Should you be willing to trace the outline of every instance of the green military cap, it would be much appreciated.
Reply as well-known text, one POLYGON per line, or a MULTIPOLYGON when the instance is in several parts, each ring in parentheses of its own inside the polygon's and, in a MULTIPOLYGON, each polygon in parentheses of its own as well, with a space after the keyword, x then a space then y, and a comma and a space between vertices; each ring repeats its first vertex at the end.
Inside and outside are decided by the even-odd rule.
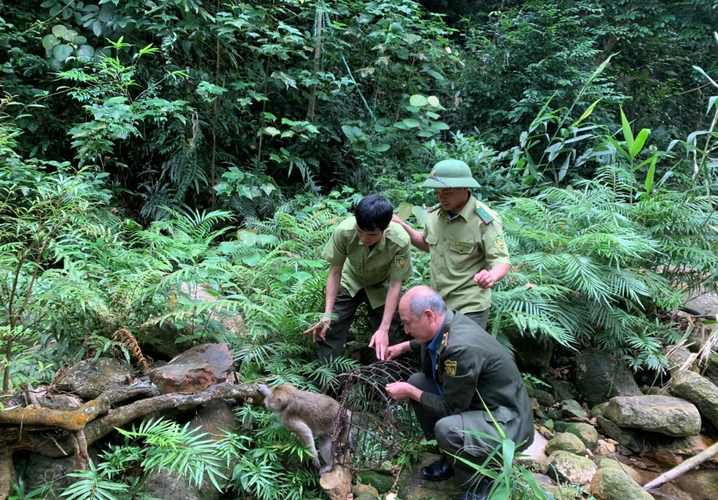
POLYGON ((476 188, 480 187, 479 183, 472 177, 471 171, 468 165, 460 160, 449 159, 443 160, 435 164, 429 175, 428 179, 423 183, 422 187, 443 189, 450 188, 476 188))

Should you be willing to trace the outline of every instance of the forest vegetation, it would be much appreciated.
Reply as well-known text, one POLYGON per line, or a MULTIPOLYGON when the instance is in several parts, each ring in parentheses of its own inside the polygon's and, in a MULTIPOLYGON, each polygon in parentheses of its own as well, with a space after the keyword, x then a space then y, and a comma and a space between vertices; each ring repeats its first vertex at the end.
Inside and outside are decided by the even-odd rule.
MULTIPOLYGON (((512 258, 512 272, 495 290, 489 331, 504 342, 529 337, 552 343, 569 353, 595 345, 621 358, 635 370, 661 371, 667 364, 662 349, 689 334, 672 320, 686 293, 718 284, 718 162, 715 156, 718 114, 718 0, 513 0, 241 1, 231 0, 0 0, 0 86, 0 378, 5 396, 24 384, 43 385, 68 361, 115 354, 133 362, 132 351, 114 335, 125 328, 151 353, 157 328, 174 325, 178 349, 206 342, 228 342, 242 382, 271 379, 315 391, 338 373, 358 365, 348 357, 325 366, 313 361, 312 340, 301 334, 322 313, 327 266, 319 254, 335 223, 350 214, 353 202, 370 191, 385 194, 415 226, 421 226, 435 195, 419 187, 436 161, 451 157, 467 161, 482 187, 475 194, 501 213, 512 258), (186 284, 200 285, 218 300, 202 302, 186 292, 186 284), (223 316, 239 317, 242 328, 228 329, 223 316)), ((279 428, 263 428, 268 412, 252 406, 237 408, 238 422, 254 422, 256 428, 225 445, 243 451, 231 477, 216 479, 237 498, 307 498, 318 495, 316 473, 306 468, 291 472, 283 465, 305 452, 299 447, 277 447, 279 428)), ((133 498, 141 484, 121 475, 135 456, 125 431, 125 442, 100 456, 105 461, 77 474, 98 488, 121 485, 115 498, 133 498)), ((428 255, 416 255, 414 284, 428 283, 428 255)), ((183 432, 160 423, 158 430, 181 440, 183 432)), ((148 437, 154 430, 143 427, 130 437, 148 437)), ((359 342, 369 341, 368 328, 359 328, 359 342)), ((92 498, 78 489, 69 498, 92 498)))

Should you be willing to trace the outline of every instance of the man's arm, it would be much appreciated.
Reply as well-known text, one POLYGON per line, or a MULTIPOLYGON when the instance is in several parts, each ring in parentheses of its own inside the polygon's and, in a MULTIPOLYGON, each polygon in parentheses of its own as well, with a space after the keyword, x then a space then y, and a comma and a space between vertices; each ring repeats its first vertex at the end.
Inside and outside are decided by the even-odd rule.
POLYGON ((327 331, 331 322, 331 316, 341 282, 342 266, 331 266, 326 284, 325 313, 324 317, 316 324, 312 327, 304 331, 305 334, 312 333, 314 342, 317 342, 317 336, 325 341, 327 331))
POLYGON ((423 391, 407 382, 395 382, 386 385, 385 388, 390 397, 397 401, 401 402, 409 399, 420 402, 423 391))
POLYGON ((390 282, 386 298, 383 317, 379 329, 375 332, 370 341, 369 347, 375 347, 377 360, 385 360, 387 349, 389 345, 389 332, 394 315, 400 298, 402 281, 394 281, 390 282))
POLYGON ((429 246, 420 232, 416 230, 410 226, 396 215, 393 214, 392 221, 398 223, 406 231, 410 238, 411 244, 418 249, 425 252, 429 252, 429 246))

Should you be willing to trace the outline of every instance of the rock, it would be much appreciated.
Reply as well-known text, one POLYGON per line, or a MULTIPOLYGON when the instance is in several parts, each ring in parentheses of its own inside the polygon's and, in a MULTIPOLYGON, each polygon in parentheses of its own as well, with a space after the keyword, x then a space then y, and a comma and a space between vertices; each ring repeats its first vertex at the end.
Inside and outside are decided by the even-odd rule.
POLYGON ((561 433, 547 443, 546 448, 546 453, 550 456, 557 451, 564 451, 582 456, 585 455, 586 447, 580 438, 573 434, 569 433, 561 433))
MULTIPOLYGON (((25 492, 29 492, 48 484, 52 485, 53 491, 60 492, 76 481, 76 479, 66 475, 76 471, 77 464, 74 456, 63 458, 50 458, 34 452, 16 452, 13 456, 17 476, 23 478, 26 486, 25 492)), ((97 463, 97 458, 94 447, 89 450, 93 462, 97 463)), ((61 498, 58 492, 57 498, 61 498)), ((49 495, 48 498, 56 498, 49 495)), ((41 496, 36 498, 46 498, 41 496)))
POLYGON ((375 489, 381 494, 387 493, 393 486, 394 482, 393 478, 384 474, 379 473, 375 471, 365 471, 357 473, 357 480, 362 483, 370 486, 375 489))
POLYGON ((548 407, 552 405, 555 400, 552 394, 547 392, 540 389, 534 389, 533 397, 537 400, 540 406, 544 407, 548 407))
POLYGON ((523 335, 509 332, 508 338, 515 351, 517 360, 530 367, 539 368, 541 372, 549 370, 554 347, 552 342, 547 340, 545 336, 538 338, 532 335, 523 335))
POLYGON ((599 470, 603 468, 612 468, 620 470, 625 473, 634 481, 638 482, 639 476, 635 469, 628 465, 622 463, 612 458, 598 457, 594 460, 599 470))
POLYGON ((178 356, 165 365, 154 369, 150 373, 150 379, 158 388, 162 394, 178 392, 200 392, 218 383, 225 382, 233 371, 233 360, 227 344, 205 344, 192 348, 178 356))
POLYGON ((340 465, 336 465, 333 469, 326 473, 320 475, 320 485, 324 491, 331 500, 346 500, 351 493, 352 485, 352 475, 349 468, 340 465))
POLYGON ((355 496, 355 500, 357 500, 357 497, 361 495, 368 496, 375 498, 379 497, 379 492, 373 487, 367 484, 358 484, 353 486, 352 490, 352 494, 355 496))
POLYGON ((564 451, 557 451, 549 456, 548 463, 550 468, 566 481, 575 485, 584 485, 589 483, 596 472, 597 467, 590 459, 564 451))
POLYGON ((446 481, 436 482, 425 481, 421 478, 420 473, 421 468, 428 465, 438 459, 440 455, 432 454, 427 454, 421 462, 415 465, 411 471, 406 470, 402 470, 397 483, 397 497, 401 499, 422 500, 450 500, 459 497, 465 490, 454 477, 446 481))
POLYGON ((663 448, 657 448, 644 451, 642 456, 664 467, 672 468, 683 462, 683 458, 677 455, 671 451, 663 448))
POLYGON ((592 407, 590 411, 590 416, 593 417, 601 416, 603 414, 603 410, 605 409, 608 404, 608 402, 604 402, 592 407))
POLYGON ((696 373, 687 371, 673 373, 671 383, 671 392, 676 395, 689 401, 695 405, 703 416, 715 427, 718 428, 718 387, 709 380, 696 373))
POLYGON ((618 469, 610 468, 601 468, 592 478, 589 488, 593 496, 598 500, 653 500, 653 497, 634 481, 624 472, 618 469))
POLYGON ((573 359, 572 370, 574 381, 574 385, 590 407, 606 401, 615 396, 636 396, 642 394, 629 369, 613 356, 598 349, 591 348, 584 351, 573 359))
POLYGON ((677 437, 695 435, 699 434, 701 426, 701 417, 695 405, 682 399, 669 396, 636 396, 632 397, 615 397, 610 400, 602 415, 623 428, 635 428, 677 437))
POLYGON ((691 495, 694 500, 716 500, 718 489, 718 470, 712 469, 696 469, 688 472, 677 479, 678 486, 684 491, 691 495))
POLYGON ((572 400, 576 399, 577 393, 575 387, 570 382, 561 380, 551 380, 550 384, 553 390, 554 398, 559 401, 568 400, 572 400))
POLYGON ((616 440, 619 444, 636 453, 640 453, 643 449, 643 446, 636 432, 622 428, 612 421, 604 417, 600 416, 597 418, 597 422, 603 433, 616 440))
POLYGON ((588 419, 587 413, 583 407, 575 400, 566 400, 561 402, 561 408, 563 415, 568 418, 572 418, 584 420, 588 419))
POLYGON ((55 390, 63 392, 70 392, 86 399, 94 399, 104 392, 113 387, 129 385, 132 381, 132 373, 129 366, 124 362, 111 358, 100 358, 96 360, 84 360, 68 368, 61 369, 56 376, 53 386, 55 390))
POLYGON ((710 379, 714 384, 718 384, 718 353, 711 352, 709 356, 707 365, 705 370, 704 375, 710 379))
POLYGON ((595 450, 595 454, 603 456, 607 455, 611 455, 615 454, 616 450, 615 444, 611 441, 599 439, 596 446, 595 450))
POLYGON ((682 346, 668 346, 663 350, 668 361, 669 369, 673 373, 684 370, 698 371, 698 367, 696 362, 697 356, 693 354, 686 348, 682 346))
POLYGON ((577 436, 583 443, 585 448, 593 451, 598 441, 598 433, 592 425, 583 423, 572 423, 566 430, 566 432, 577 436))

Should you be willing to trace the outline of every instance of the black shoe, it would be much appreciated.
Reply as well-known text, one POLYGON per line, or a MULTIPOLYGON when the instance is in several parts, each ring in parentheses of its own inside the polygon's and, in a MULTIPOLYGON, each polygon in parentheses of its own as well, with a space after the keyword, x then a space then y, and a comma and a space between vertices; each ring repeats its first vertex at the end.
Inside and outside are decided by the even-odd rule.
POLYGON ((427 466, 422 468, 420 472, 422 478, 431 481, 442 481, 451 478, 455 473, 449 461, 445 455, 442 455, 440 459, 427 466))
POLYGON ((494 482, 494 480, 485 476, 478 485, 476 485, 468 490, 457 499, 460 500, 487 500, 489 496, 489 493, 494 482))

